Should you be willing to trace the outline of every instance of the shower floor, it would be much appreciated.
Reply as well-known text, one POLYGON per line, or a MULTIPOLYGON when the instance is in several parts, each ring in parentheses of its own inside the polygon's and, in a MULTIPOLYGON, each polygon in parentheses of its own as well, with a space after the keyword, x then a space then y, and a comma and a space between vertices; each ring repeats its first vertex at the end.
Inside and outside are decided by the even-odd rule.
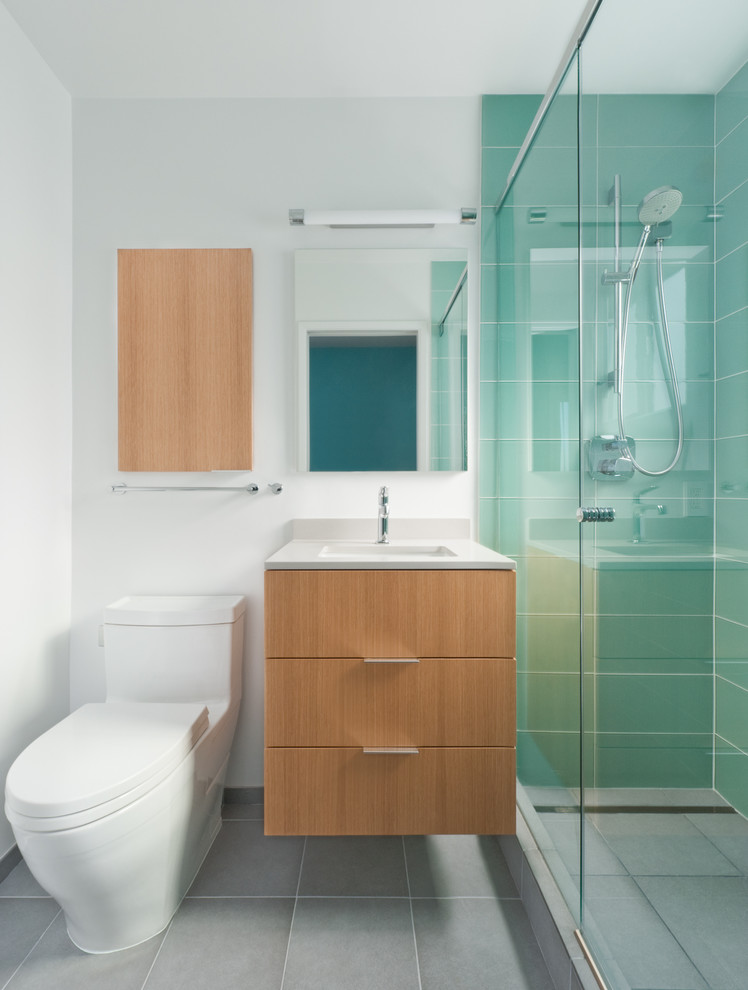
MULTIPOLYGON (((616 990, 745 990, 748 982, 748 822, 712 790, 586 790, 584 823, 583 930, 616 990)), ((550 841, 550 850, 558 856, 578 897, 580 887, 578 794, 560 789, 530 788, 524 789, 550 841)))

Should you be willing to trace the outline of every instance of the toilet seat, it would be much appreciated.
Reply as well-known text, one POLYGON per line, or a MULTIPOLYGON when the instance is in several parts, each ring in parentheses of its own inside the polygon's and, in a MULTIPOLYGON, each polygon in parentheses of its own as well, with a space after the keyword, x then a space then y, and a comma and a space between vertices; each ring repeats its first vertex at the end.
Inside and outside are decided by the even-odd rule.
POLYGON ((10 821, 30 831, 45 832, 78 827, 102 818, 128 805, 152 789, 186 758, 209 725, 208 711, 204 705, 193 703, 150 703, 108 702, 84 705, 31 743, 17 759, 9 771, 6 784, 6 813, 10 821))

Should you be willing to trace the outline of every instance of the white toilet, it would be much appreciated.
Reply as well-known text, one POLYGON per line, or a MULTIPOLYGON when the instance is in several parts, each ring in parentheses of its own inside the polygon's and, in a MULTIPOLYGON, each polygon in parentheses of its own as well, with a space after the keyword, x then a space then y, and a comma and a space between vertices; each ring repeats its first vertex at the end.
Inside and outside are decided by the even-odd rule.
POLYGON ((104 636, 107 691, 105 702, 84 705, 29 745, 14 762, 7 776, 5 811, 23 856, 34 877, 63 908, 71 941, 88 953, 110 952, 138 944, 165 929, 198 870, 219 829, 223 784, 240 701, 245 599, 241 596, 125 597, 104 609, 104 636))

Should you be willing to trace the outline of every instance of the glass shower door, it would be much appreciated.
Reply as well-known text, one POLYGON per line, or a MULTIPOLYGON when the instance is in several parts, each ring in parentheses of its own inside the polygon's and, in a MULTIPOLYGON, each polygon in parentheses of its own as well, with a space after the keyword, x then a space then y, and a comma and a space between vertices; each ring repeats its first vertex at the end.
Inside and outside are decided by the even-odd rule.
MULTIPOLYGON (((484 212, 481 419, 486 425, 481 437, 481 487, 483 496, 496 490, 498 498, 486 502, 481 537, 517 560, 518 802, 546 862, 578 921, 580 912, 580 638, 579 528, 575 515, 579 502, 579 332, 577 106, 576 59, 569 69, 499 210, 484 212), (496 300, 496 311, 487 310, 487 300, 496 300)), ((509 132, 523 140, 540 100, 529 97, 497 98, 494 118, 489 102, 484 103, 484 203, 495 203, 504 189, 490 187, 491 176, 505 176, 519 149, 506 147, 509 132)))
POLYGON ((714 220, 714 96, 707 94, 646 94, 640 75, 636 93, 610 92, 599 66, 616 67, 617 52, 597 51, 598 39, 631 16, 626 4, 613 0, 603 5, 585 39, 580 56, 585 89, 581 95, 580 176, 583 216, 580 264, 583 353, 583 450, 580 471, 583 500, 615 509, 615 522, 581 527, 580 558, 583 589, 583 792, 582 931, 612 990, 634 986, 672 988, 707 986, 697 959, 711 951, 699 945, 698 923, 684 924, 689 891, 717 889, 710 874, 725 875, 733 868, 706 838, 704 821, 721 800, 713 789, 714 690, 713 653, 714 220))

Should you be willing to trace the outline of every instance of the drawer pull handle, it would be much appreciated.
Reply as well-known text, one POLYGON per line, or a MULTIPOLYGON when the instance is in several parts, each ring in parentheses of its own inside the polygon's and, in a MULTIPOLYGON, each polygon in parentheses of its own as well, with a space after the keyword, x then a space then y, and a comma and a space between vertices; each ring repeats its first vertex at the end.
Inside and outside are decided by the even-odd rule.
POLYGON ((416 748, 408 747, 389 747, 371 748, 363 747, 363 754, 379 754, 410 755, 408 754, 418 755, 420 751, 416 748))
POLYGON ((364 663, 394 663, 405 664, 420 663, 419 658, 401 657, 364 657, 364 663))

